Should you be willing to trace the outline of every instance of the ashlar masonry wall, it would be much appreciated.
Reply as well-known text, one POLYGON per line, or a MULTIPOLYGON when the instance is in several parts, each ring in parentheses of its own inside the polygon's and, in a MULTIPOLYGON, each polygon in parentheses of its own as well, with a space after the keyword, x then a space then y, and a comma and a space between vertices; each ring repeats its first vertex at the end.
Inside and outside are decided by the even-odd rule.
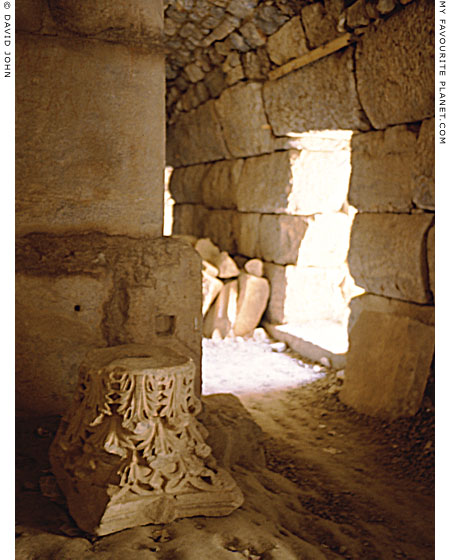
POLYGON ((346 323, 349 311, 349 350, 343 401, 364 412, 394 417, 413 413, 419 406, 429 374, 433 353, 434 119, 433 4, 425 0, 371 3, 360 0, 346 9, 342 2, 312 3, 290 13, 278 2, 271 7, 280 17, 270 30, 260 24, 265 3, 254 3, 254 11, 215 41, 199 43, 189 67, 172 69, 173 75, 168 82, 167 164, 174 167, 170 187, 174 200, 174 232, 209 237, 225 251, 248 258, 261 257, 273 290, 265 318, 274 323, 326 320, 346 323), (349 45, 326 57, 272 80, 271 71, 348 31, 353 34, 349 45), (355 298, 354 282, 367 293, 355 298), (198 96, 203 82, 208 94, 198 96), (193 71, 196 65, 202 68, 202 75, 193 71), (205 55, 211 67, 206 71, 205 55))

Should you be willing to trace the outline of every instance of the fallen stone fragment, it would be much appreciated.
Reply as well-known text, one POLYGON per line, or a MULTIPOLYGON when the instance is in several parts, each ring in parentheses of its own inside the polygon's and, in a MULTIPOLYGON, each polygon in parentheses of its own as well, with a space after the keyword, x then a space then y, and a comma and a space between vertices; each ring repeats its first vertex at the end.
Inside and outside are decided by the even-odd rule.
POLYGON ((207 313, 203 325, 203 335, 208 338, 212 337, 216 338, 218 333, 221 338, 225 338, 230 332, 234 325, 236 318, 236 313, 238 294, 238 280, 232 280, 224 285, 216 300, 207 313))
POLYGON ((205 271, 202 271, 202 312, 203 318, 220 292, 223 286, 223 282, 217 278, 209 274, 205 271))
POLYGON ((253 335, 253 339, 258 342, 268 342, 270 339, 269 335, 263 327, 259 327, 254 330, 253 335))
POLYGON ((202 272, 205 272, 211 276, 216 277, 218 276, 219 272, 218 268, 212 264, 205 260, 203 260, 202 263, 202 272))
POLYGON ((236 322, 234 328, 234 332, 236 336, 242 336, 250 333, 257 327, 266 308, 269 297, 270 289, 268 280, 264 278, 260 278, 246 273, 242 273, 239 277, 239 296, 237 304, 237 311, 236 322))
POLYGON ((222 251, 219 256, 215 263, 218 269, 218 277, 224 279, 232 278, 238 276, 240 271, 234 260, 229 256, 228 252, 222 251))
POLYGON ((258 277, 262 277, 263 275, 263 262, 259 259, 252 259, 248 261, 247 261, 245 265, 244 266, 245 271, 248 273, 258 277))
POLYGON ((286 343, 282 342, 277 342, 272 344, 271 343, 270 347, 273 352, 277 352, 279 353, 284 352, 287 348, 287 347, 286 343))
POLYGON ((200 238, 195 245, 195 250, 201 255, 202 259, 214 264, 217 260, 220 254, 219 248, 208 238, 200 238))

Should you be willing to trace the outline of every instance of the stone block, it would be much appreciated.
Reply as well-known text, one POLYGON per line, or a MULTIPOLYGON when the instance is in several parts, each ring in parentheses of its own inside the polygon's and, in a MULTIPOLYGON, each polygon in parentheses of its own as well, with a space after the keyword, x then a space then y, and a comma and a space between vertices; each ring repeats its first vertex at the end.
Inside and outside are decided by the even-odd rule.
POLYGON ((435 322, 435 309, 433 305, 420 305, 395 299, 378 296, 371 294, 365 293, 353 298, 350 302, 350 315, 348 323, 348 331, 350 332, 359 317, 363 311, 372 311, 385 314, 393 314, 402 317, 406 317, 424 323, 425 325, 434 326, 435 322))
POLYGON ((430 229, 428 233, 427 240, 427 259, 428 271, 429 287, 434 297, 435 295, 435 226, 433 225, 430 229))
POLYGON ((302 68, 274 81, 269 81, 264 84, 263 91, 264 102, 269 122, 275 135, 279 136, 307 132, 311 130, 367 130, 369 126, 362 110, 358 99, 353 71, 353 48, 349 47, 302 68))
POLYGON ((220 292, 223 286, 223 282, 217 278, 209 274, 203 270, 202 273, 202 314, 204 318, 211 305, 214 301, 220 292))
POLYGON ((220 249, 208 238, 202 238, 197 241, 195 245, 195 250, 199 253, 203 260, 209 262, 215 266, 220 254, 220 249))
POLYGON ((42 415, 60 414, 70 402, 76 380, 76 372, 86 351, 96 347, 136 342, 140 343, 159 341, 193 358, 197 369, 196 387, 199 394, 201 377, 201 259, 190 245, 169 238, 141 239, 100 234, 53 236, 31 234, 17 241, 17 257, 16 369, 17 409, 19 414, 42 415))
POLYGON ((260 254, 259 247, 259 232, 260 228, 261 214, 255 213, 238 213, 237 216, 236 242, 237 246, 237 251, 242 255, 249 257, 253 257, 260 254))
POLYGON ((404 125, 389 128, 384 131, 371 132, 355 135, 352 139, 352 168, 349 193, 349 202, 361 212, 409 212, 413 206, 414 192, 417 188, 411 174, 412 169, 418 156, 416 133, 404 125))
POLYGON ((280 264, 295 264, 297 261, 300 244, 307 230, 307 223, 304 218, 297 216, 263 214, 260 221, 259 242, 259 255, 248 255, 251 256, 260 256, 263 260, 280 264))
POLYGON ((219 270, 218 277, 222 279, 226 279, 236 277, 239 275, 239 269, 234 261, 226 251, 222 251, 219 256, 215 263, 219 270))
POLYGON ((185 203, 202 204, 203 200, 202 187, 202 181, 210 166, 203 164, 184 167, 174 169, 170 177, 169 190, 176 204, 185 203))
POLYGON ((268 38, 267 47, 267 51, 270 58, 276 65, 282 65, 291 59, 299 57, 307 53, 308 51, 305 34, 299 16, 295 16, 286 23, 276 32, 268 38))
POLYGON ((298 255, 298 264, 303 267, 318 267, 329 268, 338 267, 346 262, 349 245, 352 217, 342 213, 329 213, 325 214, 318 214, 307 220, 308 226, 305 234, 301 242, 298 255))
POLYGON ((236 318, 238 291, 238 279, 226 283, 206 315, 203 324, 203 335, 208 338, 212 338, 213 334, 218 333, 221 338, 225 338, 231 331, 234 325, 236 318))
POLYGON ((434 328, 424 324, 411 318, 371 311, 362 311, 350 334, 350 344, 347 360, 344 385, 339 395, 340 400, 349 406, 355 408, 358 412, 391 420, 401 417, 414 415, 419 409, 429 374, 434 352, 434 328))
POLYGON ((236 193, 239 182, 244 160, 238 158, 237 160, 216 162, 210 165, 206 174, 203 179, 202 187, 203 191, 203 199, 206 206, 216 209, 233 209, 237 207, 236 197, 236 193))
POLYGON ((237 311, 234 329, 234 335, 241 336, 251 334, 258 325, 265 311, 269 297, 270 289, 268 280, 264 278, 254 276, 244 272, 240 274, 238 281, 239 287, 237 306, 237 311))
POLYGON ((359 97, 364 110, 374 128, 383 129, 390 125, 420 121, 433 115, 435 108, 434 85, 434 5, 427 0, 417 0, 394 14, 381 25, 367 30, 357 48, 356 65, 356 75, 359 97))
POLYGON ((220 249, 232 254, 236 253, 237 242, 238 220, 238 213, 232 210, 210 210, 205 218, 204 231, 206 236, 210 237, 211 240, 220 247, 220 249))
POLYGON ((302 20, 310 47, 315 48, 334 39, 338 34, 337 25, 337 21, 328 13, 320 2, 309 4, 302 8, 301 13, 302 20))
POLYGON ((177 167, 229 158, 229 153, 224 140, 222 130, 215 110, 214 101, 210 100, 197 108, 196 110, 180 114, 176 122, 167 129, 167 165, 177 167))
POLYGON ((264 266, 263 262, 259 259, 250 259, 245 263, 244 268, 247 273, 258 277, 262 277, 263 276, 264 266))
POLYGON ((348 303, 342 291, 341 287, 348 273, 345 265, 338 268, 327 268, 305 267, 289 265, 285 267, 268 263, 264 263, 264 274, 269 279, 271 287, 270 297, 265 318, 271 324, 298 323, 321 320, 329 320, 337 322, 345 322, 348 317, 348 303))
POLYGON ((426 234, 434 217, 426 214, 405 215, 393 214, 357 214, 353 223, 348 260, 350 271, 355 280, 356 284, 371 293, 419 303, 426 303, 430 301, 423 249, 426 234))
POLYGON ((176 236, 178 234, 191 235, 199 238, 204 235, 204 225, 207 218, 208 211, 203 205, 187 204, 175 204, 173 207, 173 232, 176 236))
POLYGON ((255 51, 251 51, 243 55, 242 60, 246 77, 250 80, 262 80, 267 79, 267 77, 271 64, 266 51, 265 47, 260 47, 255 51))
POLYGON ((164 58, 162 54, 140 54, 118 43, 81 40, 77 38, 41 36, 24 33, 19 36, 16 45, 16 94, 19 107, 16 122, 16 232, 21 235, 35 231, 58 233, 65 231, 103 231, 113 235, 162 235, 163 205, 164 145, 164 58), (137 138, 141 147, 137 150, 137 138))
POLYGON ((413 199, 414 204, 419 208, 429 210, 435 210, 435 118, 423 120, 420 129, 415 157, 412 163, 413 199))
POLYGON ((223 131, 223 135, 227 148, 233 157, 242 157, 271 152, 273 139, 267 120, 263 104, 261 84, 255 83, 246 84, 238 84, 225 90, 215 102, 216 109, 223 131), (245 133, 241 127, 245 122, 245 133), (247 118, 251 114, 251 119, 247 118))

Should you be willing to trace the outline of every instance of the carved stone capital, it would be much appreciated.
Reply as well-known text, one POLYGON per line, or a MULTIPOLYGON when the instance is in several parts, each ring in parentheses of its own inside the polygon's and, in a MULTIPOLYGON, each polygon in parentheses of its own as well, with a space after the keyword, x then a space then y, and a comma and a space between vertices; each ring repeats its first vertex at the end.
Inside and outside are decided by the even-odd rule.
POLYGON ((142 345, 125 345, 95 350, 90 353, 80 368, 78 390, 71 407, 62 421, 50 451, 50 460, 55 475, 66 497, 70 513, 81 529, 93 534, 103 535, 131 527, 151 523, 167 523, 177 518, 201 515, 212 516, 227 515, 243 503, 242 494, 229 474, 216 466, 211 450, 205 442, 195 417, 200 411, 202 404, 194 392, 195 367, 192 359, 181 356, 168 348, 142 345))

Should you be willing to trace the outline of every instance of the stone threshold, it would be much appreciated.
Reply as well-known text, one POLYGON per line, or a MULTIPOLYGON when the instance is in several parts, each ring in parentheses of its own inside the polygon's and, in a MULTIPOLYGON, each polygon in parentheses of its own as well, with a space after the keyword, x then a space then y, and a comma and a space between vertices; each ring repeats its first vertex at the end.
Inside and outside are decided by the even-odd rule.
POLYGON ((348 336, 346 324, 331 321, 321 320, 301 323, 290 323, 279 325, 271 324, 267 322, 262 323, 264 327, 270 336, 287 344, 294 350, 306 358, 319 362, 322 358, 327 358, 334 369, 341 369, 345 368, 346 362, 346 355, 348 348, 348 336))

